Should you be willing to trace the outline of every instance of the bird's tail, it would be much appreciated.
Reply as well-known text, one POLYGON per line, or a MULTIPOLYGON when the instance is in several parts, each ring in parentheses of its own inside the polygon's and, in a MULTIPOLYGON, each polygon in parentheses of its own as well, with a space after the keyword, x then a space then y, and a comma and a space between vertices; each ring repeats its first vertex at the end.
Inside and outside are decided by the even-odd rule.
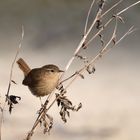
POLYGON ((31 70, 30 68, 25 61, 21 58, 19 58, 17 62, 17 63, 19 67, 23 72, 26 77, 27 75, 31 70))

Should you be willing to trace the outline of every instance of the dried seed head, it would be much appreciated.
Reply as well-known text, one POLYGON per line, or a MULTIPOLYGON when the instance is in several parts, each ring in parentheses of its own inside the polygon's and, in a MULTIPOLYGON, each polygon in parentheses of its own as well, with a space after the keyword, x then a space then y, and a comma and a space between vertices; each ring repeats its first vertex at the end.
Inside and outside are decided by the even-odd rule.
POLYGON ((86 40, 82 45, 82 46, 83 49, 87 49, 88 47, 86 44, 86 40))
POLYGON ((53 119, 49 114, 45 114, 45 112, 44 112, 41 118, 40 122, 40 126, 43 126, 43 132, 44 134, 47 133, 49 134, 53 126, 53 119))
POLYGON ((57 87, 57 88, 60 92, 61 94, 65 94, 67 92, 65 88, 64 88, 62 84, 59 84, 57 87))
POLYGON ((86 71, 90 74, 93 74, 94 73, 96 69, 95 70, 95 66, 91 65, 89 65, 86 70, 88 70, 86 71))
POLYGON ((112 40, 112 41, 115 46, 116 43, 116 34, 112 40))
POLYGON ((6 101, 8 102, 9 108, 9 113, 11 113, 13 108, 14 108, 14 104, 18 104, 18 100, 21 100, 21 97, 13 95, 9 95, 7 96, 6 94, 6 101))
POLYGON ((14 80, 11 80, 12 83, 17 84, 14 80))
POLYGON ((66 123, 67 122, 67 118, 65 117, 70 117, 70 112, 67 110, 78 111, 82 106, 81 102, 78 106, 78 107, 73 106, 72 102, 65 96, 64 95, 56 94, 57 102, 57 103, 59 107, 61 104, 61 108, 59 113, 61 117, 62 120, 66 123))
POLYGON ((97 25, 96 26, 97 29, 101 29, 103 26, 101 19, 98 19, 96 22, 97 25))
POLYGON ((103 36, 102 34, 99 34, 100 39, 102 47, 103 45, 104 47, 104 43, 103 36))
POLYGON ((102 9, 105 3, 105 0, 99 0, 98 5, 100 9, 102 9))

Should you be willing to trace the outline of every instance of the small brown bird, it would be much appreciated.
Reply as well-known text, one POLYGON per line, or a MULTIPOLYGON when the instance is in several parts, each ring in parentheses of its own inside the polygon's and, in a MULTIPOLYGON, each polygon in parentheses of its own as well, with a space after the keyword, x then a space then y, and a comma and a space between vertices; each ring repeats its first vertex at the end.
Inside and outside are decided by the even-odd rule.
POLYGON ((61 72, 64 72, 57 67, 57 66, 52 64, 46 65, 40 68, 30 69, 30 68, 25 61, 21 58, 17 61, 18 67, 23 71, 24 75, 24 79, 22 83, 23 85, 28 86, 28 87, 33 95, 38 96, 36 97, 41 97, 46 95, 51 94, 51 93, 56 87, 58 83, 59 77, 61 72))

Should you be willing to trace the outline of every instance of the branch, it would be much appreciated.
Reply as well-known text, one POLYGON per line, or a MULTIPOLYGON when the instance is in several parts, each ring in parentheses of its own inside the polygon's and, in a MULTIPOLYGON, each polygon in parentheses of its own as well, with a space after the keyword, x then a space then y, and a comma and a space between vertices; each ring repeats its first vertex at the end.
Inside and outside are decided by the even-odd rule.
MULTIPOLYGON (((118 45, 124 38, 136 30, 132 28, 134 27, 132 26, 118 41, 117 40, 114 44, 114 45, 108 48, 108 46, 111 42, 113 38, 114 38, 116 33, 117 25, 116 25, 115 29, 116 28, 115 30, 114 28, 114 32, 111 38, 107 44, 105 46, 92 60, 85 66, 78 71, 79 74, 82 74, 85 70, 86 72, 87 67, 91 66, 89 65, 94 65, 97 60, 100 60, 98 59, 103 57, 102 56, 109 52, 112 48, 118 45)), ((73 78, 66 87, 65 90, 69 88, 68 87, 79 77, 78 73, 77 75, 74 75, 73 78)))
POLYGON ((22 43, 24 36, 24 28, 22 25, 22 28, 21 39, 18 47, 14 58, 11 66, 10 73, 9 82, 7 91, 4 104, 2 108, 2 114, 0 120, 0 140, 1 140, 2 135, 1 130, 2 132, 2 127, 4 112, 6 104, 7 100, 8 101, 7 97, 8 98, 11 86, 13 73, 14 63, 15 65, 16 60, 21 48, 22 43))
POLYGON ((138 1, 134 3, 127 7, 121 11, 116 14, 119 15, 123 13, 129 9, 140 3, 140 1, 138 1))
MULTIPOLYGON (((68 62, 65 68, 64 72, 61 76, 59 80, 59 84, 61 84, 66 81, 70 80, 70 81, 66 86, 64 91, 66 91, 74 81, 75 80, 80 76, 82 77, 82 73, 90 66, 94 64, 100 57, 101 59, 103 55, 108 52, 114 47, 123 39, 128 35, 133 32, 133 29, 131 27, 117 42, 116 40, 117 22, 117 20, 121 18, 121 17, 118 16, 123 13, 129 9, 130 8, 140 3, 140 1, 137 2, 131 5, 114 15, 102 26, 95 35, 90 38, 91 39, 87 41, 87 37, 89 37, 89 35, 94 27, 97 21, 104 17, 106 15, 114 8, 120 4, 123 0, 121 0, 115 4, 105 12, 102 15, 102 11, 104 7, 105 0, 100 0, 101 3, 100 4, 97 11, 95 19, 92 22, 88 29, 87 28, 88 23, 89 21, 89 17, 95 0, 93 0, 90 6, 86 19, 84 31, 84 34, 79 44, 75 50, 71 58, 68 62), (85 66, 84 66, 79 70, 67 78, 65 79, 63 79, 65 74, 72 64, 76 57, 82 49, 84 47, 82 46, 87 46, 107 27, 113 20, 114 18, 115 20, 115 24, 113 32, 111 37, 104 47, 100 51, 99 53, 88 62, 87 62, 85 66), (108 46, 113 42, 113 46, 111 47, 108 46)), ((37 118, 34 123, 33 127, 32 128, 28 134, 26 138, 26 140, 29 140, 33 134, 37 126, 40 122, 44 114, 44 111, 46 114, 49 110, 54 104, 64 93, 62 92, 51 102, 49 106, 48 105, 52 96, 54 93, 53 91, 47 98, 37 118)))
POLYGON ((95 1, 96 0, 93 0, 90 6, 87 16, 85 25, 84 34, 85 35, 87 30, 87 26, 89 21, 89 17, 93 6, 95 1))

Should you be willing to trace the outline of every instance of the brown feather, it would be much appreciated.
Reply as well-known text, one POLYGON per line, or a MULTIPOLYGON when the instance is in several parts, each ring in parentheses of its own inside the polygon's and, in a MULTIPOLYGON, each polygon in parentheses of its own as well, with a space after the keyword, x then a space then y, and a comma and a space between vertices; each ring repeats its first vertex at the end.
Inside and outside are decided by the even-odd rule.
POLYGON ((25 61, 21 58, 19 58, 17 62, 17 63, 19 67, 23 72, 26 77, 31 70, 30 68, 25 61))

